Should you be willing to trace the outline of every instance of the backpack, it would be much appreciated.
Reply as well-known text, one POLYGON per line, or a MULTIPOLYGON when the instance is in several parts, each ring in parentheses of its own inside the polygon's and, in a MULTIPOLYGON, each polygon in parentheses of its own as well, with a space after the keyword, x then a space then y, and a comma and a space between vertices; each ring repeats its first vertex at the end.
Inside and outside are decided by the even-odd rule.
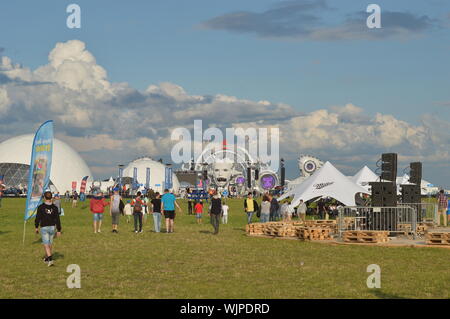
POLYGON ((138 213, 142 212, 142 204, 141 200, 135 200, 134 206, 134 210, 133 211, 138 213))

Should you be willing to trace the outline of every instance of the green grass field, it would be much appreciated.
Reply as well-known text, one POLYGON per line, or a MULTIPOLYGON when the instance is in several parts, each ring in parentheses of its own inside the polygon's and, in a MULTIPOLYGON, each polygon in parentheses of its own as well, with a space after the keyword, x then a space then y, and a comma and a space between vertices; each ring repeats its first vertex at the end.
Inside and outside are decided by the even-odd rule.
POLYGON ((183 214, 178 214, 175 221, 175 234, 152 233, 152 218, 147 219, 143 234, 134 234, 132 226, 122 216, 118 234, 111 233, 110 216, 106 214, 101 234, 94 234, 92 228, 92 215, 85 206, 73 210, 64 202, 65 214, 62 218, 63 236, 55 240, 55 267, 48 267, 42 262, 43 250, 39 236, 34 234, 34 220, 28 221, 25 245, 22 244, 24 199, 3 199, 0 215, 0 298, 232 298, 450 298, 450 250, 435 248, 393 248, 358 246, 337 246, 293 240, 272 239, 247 237, 244 230, 246 221, 240 200, 229 201, 230 209, 229 224, 221 226, 219 235, 211 235, 212 228, 206 215, 202 225, 197 225, 194 217, 186 214, 186 203, 182 202, 183 214), (70 264, 78 264, 81 268, 81 289, 68 289, 66 285, 67 274, 66 267, 70 264), (381 268, 381 289, 369 289, 366 285, 367 274, 366 269, 369 264, 378 264, 381 268))

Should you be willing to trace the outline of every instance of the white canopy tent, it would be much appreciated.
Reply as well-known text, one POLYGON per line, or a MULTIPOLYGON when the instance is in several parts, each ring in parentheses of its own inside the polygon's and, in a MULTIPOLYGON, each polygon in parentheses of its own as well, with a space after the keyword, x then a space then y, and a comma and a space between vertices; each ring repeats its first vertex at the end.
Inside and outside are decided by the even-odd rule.
POLYGON ((364 193, 368 194, 367 190, 352 181, 333 166, 330 162, 326 162, 322 167, 295 188, 289 193, 282 196, 278 199, 281 200, 290 196, 294 196, 292 203, 293 207, 297 206, 301 200, 306 201, 318 197, 331 197, 341 202, 345 205, 351 206, 355 206, 355 195, 358 193, 364 193))
POLYGON ((370 191, 370 187, 369 183, 371 182, 375 182, 379 181, 379 177, 369 168, 365 166, 357 172, 353 177, 350 177, 350 180, 362 187, 369 193, 370 191))

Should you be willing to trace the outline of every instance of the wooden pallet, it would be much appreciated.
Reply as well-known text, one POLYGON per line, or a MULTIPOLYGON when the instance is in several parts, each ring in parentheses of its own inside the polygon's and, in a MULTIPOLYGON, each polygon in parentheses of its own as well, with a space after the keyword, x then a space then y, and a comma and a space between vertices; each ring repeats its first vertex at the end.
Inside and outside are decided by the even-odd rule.
MULTIPOLYGON (((407 223, 398 223, 397 226, 399 231, 404 233, 406 235, 410 235, 408 234, 412 233, 412 225, 407 223)), ((429 226, 423 223, 419 223, 416 227, 416 233, 419 235, 423 236, 426 232, 429 226)))
POLYGON ((428 232, 425 234, 426 242, 427 244, 434 245, 450 245, 450 232, 428 232))
POLYGON ((254 223, 246 226, 246 232, 250 235, 264 235, 280 237, 298 237, 299 229, 303 227, 302 223, 296 222, 270 222, 266 223, 254 223))
POLYGON ((333 231, 332 230, 328 228, 318 227, 304 227, 300 230, 299 234, 299 238, 305 240, 330 240, 333 238, 332 235, 333 231))
POLYGON ((379 243, 388 242, 388 238, 389 232, 387 231, 347 231, 343 232, 343 239, 345 242, 354 243, 379 243))

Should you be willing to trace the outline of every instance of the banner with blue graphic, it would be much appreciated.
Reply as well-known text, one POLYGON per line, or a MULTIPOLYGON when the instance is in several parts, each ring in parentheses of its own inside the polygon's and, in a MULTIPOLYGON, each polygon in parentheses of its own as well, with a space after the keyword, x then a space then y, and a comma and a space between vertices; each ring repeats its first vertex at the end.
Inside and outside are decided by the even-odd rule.
POLYGON ((165 188, 170 189, 168 190, 172 189, 173 185, 172 176, 172 167, 166 167, 165 170, 165 188))
POLYGON ((121 167, 119 167, 119 187, 121 192, 123 187, 122 181, 123 179, 123 168, 121 167))
POLYGON ((39 128, 35 135, 32 147, 27 194, 25 213, 24 217, 25 221, 35 216, 37 207, 42 203, 42 195, 49 185, 52 159, 53 141, 53 121, 47 121, 39 128))

